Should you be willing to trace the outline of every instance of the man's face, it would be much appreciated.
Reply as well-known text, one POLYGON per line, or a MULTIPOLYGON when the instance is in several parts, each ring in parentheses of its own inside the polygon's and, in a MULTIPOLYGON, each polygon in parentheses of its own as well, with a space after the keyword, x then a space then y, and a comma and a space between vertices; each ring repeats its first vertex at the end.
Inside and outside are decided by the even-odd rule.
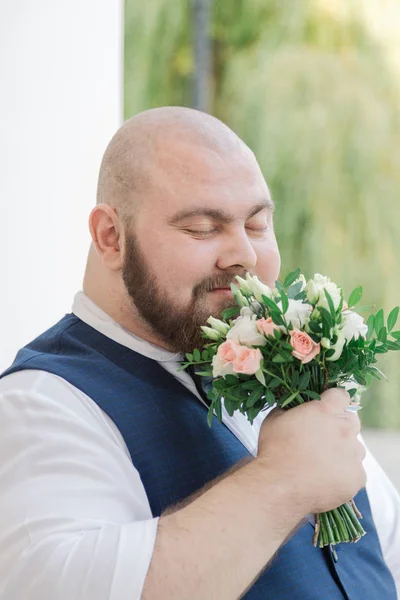
POLYGON ((249 152, 241 149, 225 155, 182 141, 174 141, 170 154, 159 155, 150 175, 151 188, 127 230, 123 274, 126 289, 138 313, 150 328, 171 350, 187 352, 203 345, 200 327, 210 315, 219 316, 222 310, 233 304, 230 283, 235 281, 235 275, 255 274, 271 287, 279 275, 280 259, 273 228, 272 206, 267 187, 256 162, 249 152))

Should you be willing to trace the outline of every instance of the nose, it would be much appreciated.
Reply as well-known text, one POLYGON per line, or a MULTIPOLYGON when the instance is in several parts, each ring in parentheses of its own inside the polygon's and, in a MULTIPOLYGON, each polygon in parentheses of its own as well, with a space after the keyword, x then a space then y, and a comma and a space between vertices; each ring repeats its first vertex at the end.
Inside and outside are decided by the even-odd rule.
POLYGON ((217 265, 219 269, 226 270, 232 267, 242 267, 245 271, 250 271, 255 268, 257 261, 257 255, 244 229, 240 229, 234 233, 227 234, 220 247, 217 265))

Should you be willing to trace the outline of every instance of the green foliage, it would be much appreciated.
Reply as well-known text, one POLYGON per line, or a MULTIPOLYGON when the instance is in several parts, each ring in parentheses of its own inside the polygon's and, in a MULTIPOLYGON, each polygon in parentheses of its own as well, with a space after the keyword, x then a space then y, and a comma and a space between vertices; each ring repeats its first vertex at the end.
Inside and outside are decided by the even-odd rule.
MULTIPOLYGON (((276 203, 275 225, 285 273, 299 263, 310 276, 315 272, 327 273, 349 291, 361 280, 367 297, 387 310, 396 301, 400 291, 400 243, 398 233, 400 218, 400 159, 399 90, 393 74, 386 62, 384 50, 365 26, 362 4, 352 3, 345 16, 320 0, 285 2, 281 0, 236 0, 232 2, 215 1, 211 27, 214 55, 213 78, 214 102, 210 110, 237 131, 255 152, 276 203)), ((150 0, 146 3, 126 0, 125 72, 125 113, 127 117, 143 109, 164 104, 190 105, 193 64, 191 41, 190 3, 184 1, 150 0)), ((390 385, 372 389, 362 416, 365 422, 380 426, 400 427, 400 407, 398 399, 400 372, 397 355, 384 360, 384 369, 388 372, 390 385)))

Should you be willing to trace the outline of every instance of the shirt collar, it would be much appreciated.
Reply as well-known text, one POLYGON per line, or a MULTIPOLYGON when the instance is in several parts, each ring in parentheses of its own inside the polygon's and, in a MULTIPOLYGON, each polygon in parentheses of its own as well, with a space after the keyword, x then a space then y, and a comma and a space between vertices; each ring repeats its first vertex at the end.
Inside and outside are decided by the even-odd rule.
POLYGON ((142 355, 159 362, 178 362, 182 360, 182 353, 173 353, 154 345, 130 332, 115 321, 97 305, 82 291, 76 294, 73 302, 72 311, 78 318, 101 333, 114 341, 135 351, 142 355))

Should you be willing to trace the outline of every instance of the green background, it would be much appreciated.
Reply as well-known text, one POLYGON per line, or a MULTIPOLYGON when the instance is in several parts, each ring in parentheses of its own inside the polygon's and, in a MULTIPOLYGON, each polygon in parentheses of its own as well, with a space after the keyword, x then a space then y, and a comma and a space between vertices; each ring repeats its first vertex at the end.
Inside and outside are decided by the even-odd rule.
MULTIPOLYGON (((276 229, 282 255, 283 275, 300 265, 307 277, 316 272, 326 274, 343 287, 346 296, 358 284, 364 287, 363 304, 374 304, 389 310, 400 302, 400 36, 394 33, 400 29, 399 2, 386 0, 383 8, 380 0, 344 2, 329 0, 214 0, 210 27, 213 49, 211 112, 228 124, 243 138, 256 154, 276 204, 276 229)), ((193 73, 193 29, 188 0, 127 0, 125 4, 125 118, 147 108, 165 105, 191 105, 193 73)), ((380 362, 390 382, 378 382, 364 395, 363 424, 400 430, 400 353, 394 353, 380 362)))

